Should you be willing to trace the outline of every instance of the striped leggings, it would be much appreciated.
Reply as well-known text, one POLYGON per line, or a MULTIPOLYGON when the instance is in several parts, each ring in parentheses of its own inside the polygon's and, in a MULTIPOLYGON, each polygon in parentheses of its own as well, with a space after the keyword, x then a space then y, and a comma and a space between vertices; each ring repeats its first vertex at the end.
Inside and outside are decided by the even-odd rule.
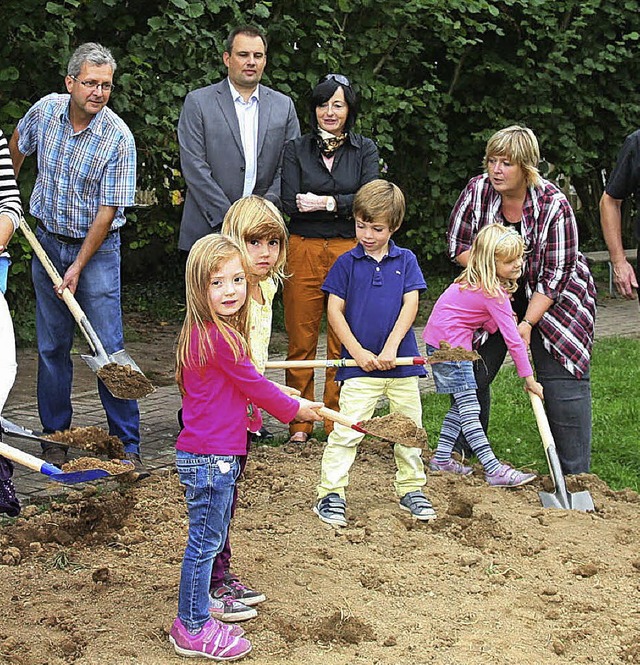
POLYGON ((443 422, 435 455, 435 461, 445 462, 451 458, 452 452, 457 439, 461 431, 470 447, 483 466, 486 473, 492 473, 501 465, 492 450, 484 430, 480 422, 480 407, 475 390, 466 390, 452 395, 454 401, 443 422))

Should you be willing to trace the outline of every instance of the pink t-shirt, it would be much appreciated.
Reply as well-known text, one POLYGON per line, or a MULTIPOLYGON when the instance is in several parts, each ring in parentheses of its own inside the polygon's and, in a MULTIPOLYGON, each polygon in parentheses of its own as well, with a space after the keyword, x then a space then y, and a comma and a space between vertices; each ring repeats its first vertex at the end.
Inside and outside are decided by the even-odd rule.
POLYGON ((489 297, 482 289, 462 288, 460 284, 454 283, 448 287, 435 304, 422 335, 424 342, 438 349, 440 341, 446 341, 453 347, 459 346, 472 351, 473 336, 476 330, 484 329, 490 333, 501 332, 520 378, 534 375, 528 356, 526 345, 518 333, 508 293, 504 291, 502 297, 489 297))
MULTIPOLYGON (((286 395, 271 382, 262 376, 246 356, 242 357, 236 362, 231 347, 212 324, 207 324, 207 330, 213 342, 215 354, 208 352, 205 365, 183 369, 183 382, 186 393, 182 401, 184 427, 177 439, 176 448, 193 453, 229 455, 246 455, 247 431, 250 424, 248 409, 252 403, 264 409, 283 422, 290 422, 295 416, 299 407, 298 401, 286 395)), ((190 338, 193 357, 197 358, 198 332, 195 327, 190 338)))

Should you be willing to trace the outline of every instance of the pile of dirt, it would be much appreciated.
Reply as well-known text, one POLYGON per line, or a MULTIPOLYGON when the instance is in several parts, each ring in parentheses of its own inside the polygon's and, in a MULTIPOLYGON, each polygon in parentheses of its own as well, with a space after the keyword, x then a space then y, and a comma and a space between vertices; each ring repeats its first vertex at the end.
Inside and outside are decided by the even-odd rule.
MULTIPOLYGON (((538 495, 543 480, 515 491, 487 487, 480 468, 469 478, 443 473, 430 474, 426 492, 439 516, 434 522, 419 523, 399 508, 393 489, 393 452, 390 446, 360 446, 347 493, 347 528, 337 530, 319 521, 311 510, 319 477, 321 444, 294 448, 256 447, 251 454, 232 531, 234 569, 242 579, 267 595, 256 619, 243 624, 255 648, 248 662, 264 665, 392 665, 517 663, 521 665, 618 664, 639 662, 638 634, 640 598, 640 498, 634 491, 614 492, 593 475, 571 479, 570 490, 587 489, 594 497, 596 513, 542 509, 538 495)), ((0 625, 0 661, 17 665, 180 663, 166 637, 176 612, 179 572, 188 527, 183 491, 175 474, 166 472, 131 486, 102 482, 72 492, 46 509, 26 505, 22 516, 0 529, 0 603, 4 617, 0 625)))
POLYGON ((67 430, 57 432, 43 436, 45 439, 75 447, 98 454, 103 454, 107 456, 111 459, 121 459, 124 455, 124 446, 122 442, 118 437, 110 435, 104 429, 94 426, 87 427, 78 427, 67 430))
POLYGON ((468 350, 461 346, 453 347, 445 341, 440 341, 439 348, 430 356, 429 361, 432 363, 451 361, 474 361, 480 359, 481 357, 478 353, 472 350, 468 350))
POLYGON ((133 472, 133 463, 121 460, 106 461, 91 457, 80 457, 69 461, 62 465, 62 472, 67 473, 96 469, 107 471, 111 475, 129 474, 133 472))
POLYGON ((393 413, 385 416, 372 418, 361 423, 362 428, 371 434, 384 439, 390 442, 409 447, 428 448, 427 432, 421 427, 417 427, 413 420, 404 414, 400 413, 393 413))
POLYGON ((97 372, 98 377, 101 379, 109 391, 115 396, 122 399, 139 399, 148 395, 154 391, 155 387, 143 373, 135 369, 130 364, 122 365, 115 363, 108 363, 101 367, 97 372))

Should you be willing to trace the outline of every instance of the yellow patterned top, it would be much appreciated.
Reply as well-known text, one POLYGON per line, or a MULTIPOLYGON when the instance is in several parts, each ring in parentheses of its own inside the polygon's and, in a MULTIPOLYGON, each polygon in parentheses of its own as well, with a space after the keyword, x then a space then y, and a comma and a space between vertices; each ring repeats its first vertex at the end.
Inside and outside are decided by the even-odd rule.
POLYGON ((260 373, 264 374, 265 370, 265 366, 268 359, 268 351, 271 333, 272 315, 272 305, 275 294, 277 290, 277 286, 272 278, 269 277, 260 281, 259 285, 264 301, 263 305, 257 302, 254 298, 250 297, 249 315, 250 323, 249 342, 254 363, 260 373))

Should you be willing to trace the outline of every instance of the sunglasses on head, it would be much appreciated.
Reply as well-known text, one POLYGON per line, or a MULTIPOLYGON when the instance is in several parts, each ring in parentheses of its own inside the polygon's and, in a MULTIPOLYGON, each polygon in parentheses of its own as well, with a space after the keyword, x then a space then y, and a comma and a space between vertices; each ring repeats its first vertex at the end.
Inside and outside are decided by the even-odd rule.
POLYGON ((346 76, 339 74, 335 74, 331 73, 324 76, 320 79, 320 83, 322 83, 330 80, 334 80, 338 83, 347 87, 351 87, 350 80, 346 76))

